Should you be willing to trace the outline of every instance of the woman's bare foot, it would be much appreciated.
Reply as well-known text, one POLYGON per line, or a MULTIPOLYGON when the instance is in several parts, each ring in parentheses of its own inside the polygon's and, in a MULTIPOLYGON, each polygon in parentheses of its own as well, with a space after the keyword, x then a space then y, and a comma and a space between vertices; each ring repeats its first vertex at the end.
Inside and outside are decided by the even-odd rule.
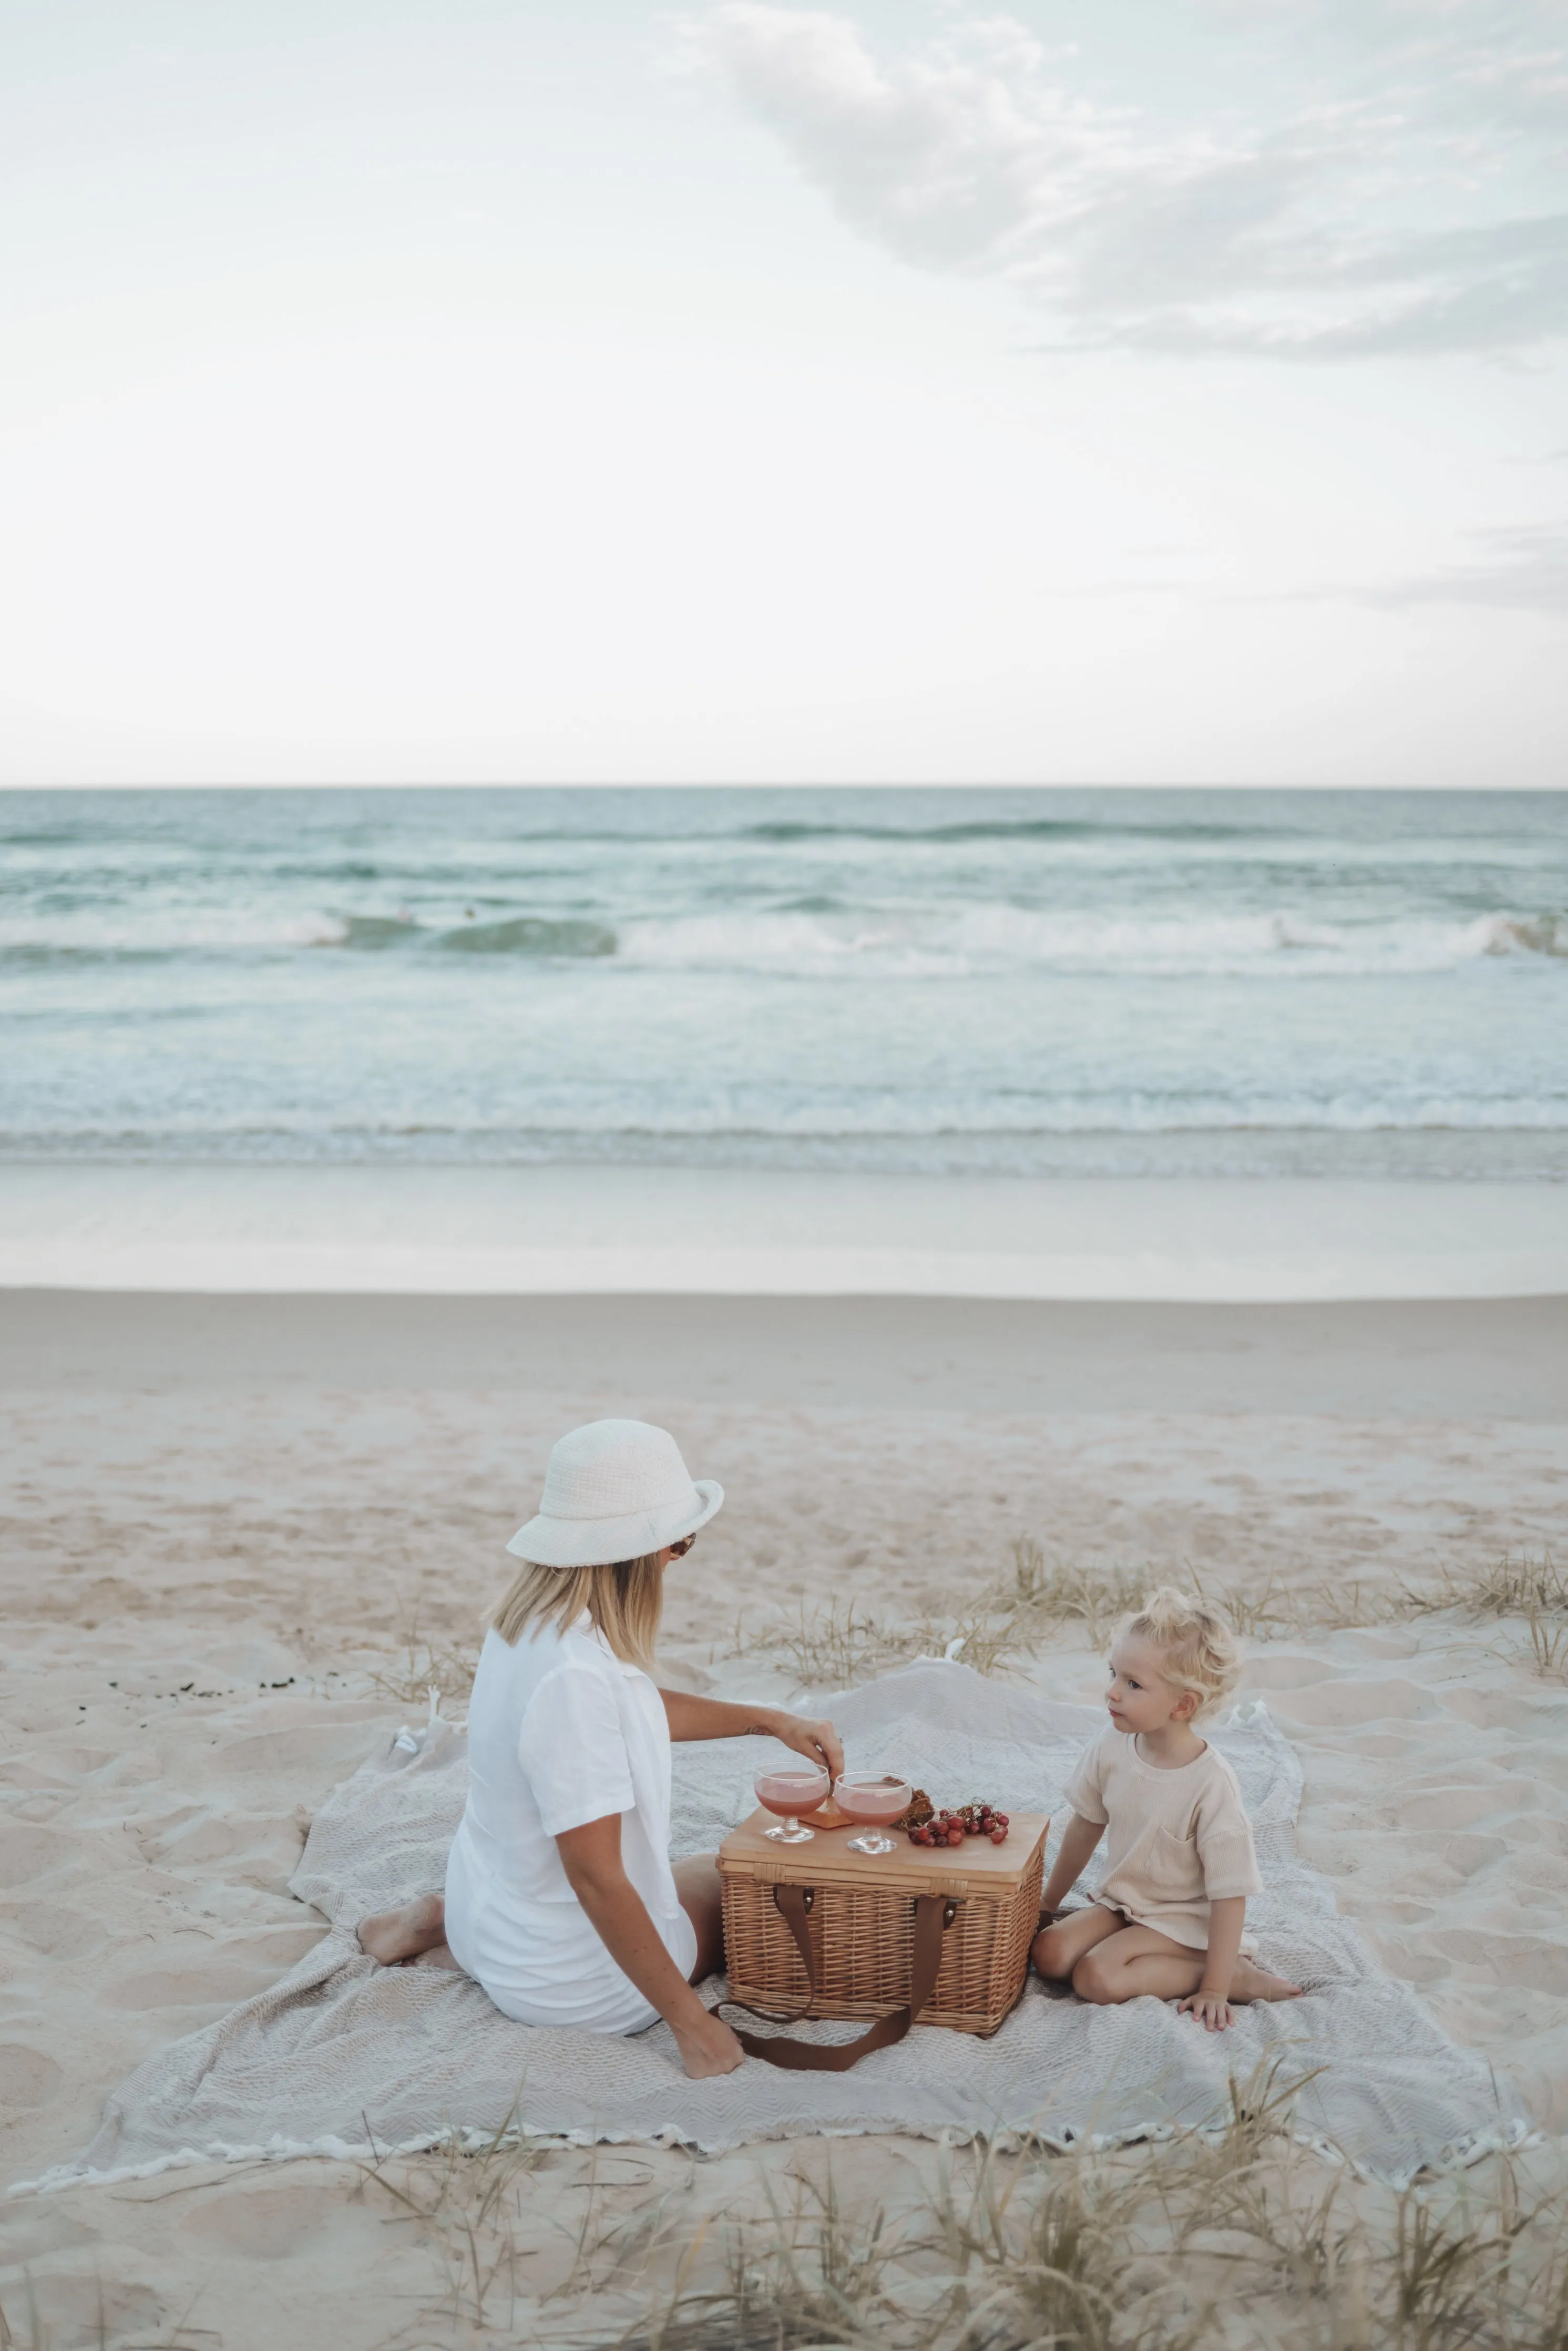
POLYGON ((1232 2001, 1244 2004, 1258 2001, 1282 2001, 1303 1996, 1301 1988, 1247 1959, 1238 1959, 1228 1997, 1232 2001))
POLYGON ((441 1969, 456 1972, 465 1972, 445 1941, 442 1941, 423 1951, 408 1963, 418 1967, 441 1969))
POLYGON ((367 1917, 359 1924, 358 1938, 361 1950, 384 1966, 397 1965, 444 1946, 444 1907, 443 1896, 434 1894, 420 1897, 398 1909, 367 1917))

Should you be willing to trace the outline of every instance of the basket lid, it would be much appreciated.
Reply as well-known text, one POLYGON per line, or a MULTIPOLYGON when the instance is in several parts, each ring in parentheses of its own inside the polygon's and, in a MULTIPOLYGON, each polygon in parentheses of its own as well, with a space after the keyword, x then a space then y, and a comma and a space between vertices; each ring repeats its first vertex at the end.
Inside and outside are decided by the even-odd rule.
POLYGON ((810 1843, 788 1845, 769 1840, 764 1832, 774 1823, 774 1816, 760 1807, 725 1838, 717 1855, 719 1871, 768 1884, 788 1883, 845 1886, 915 1894, 937 1892, 1000 1901, 1017 1893, 1027 1878, 1050 1827, 1049 1814, 1012 1813, 1007 1841, 998 1846, 984 1837, 967 1837, 962 1847, 927 1848, 910 1844, 904 1832, 897 1832, 898 1847, 892 1855, 868 1855, 849 1851, 846 1840, 837 1834, 815 1835, 810 1843))

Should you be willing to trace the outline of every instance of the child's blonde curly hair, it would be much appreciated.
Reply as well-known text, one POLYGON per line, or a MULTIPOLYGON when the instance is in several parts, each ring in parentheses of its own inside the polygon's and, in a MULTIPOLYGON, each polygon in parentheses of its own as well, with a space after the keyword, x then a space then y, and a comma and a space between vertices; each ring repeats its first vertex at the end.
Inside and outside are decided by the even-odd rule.
POLYGON ((1147 1639, 1162 1652, 1161 1674, 1176 1687, 1195 1693, 1198 1699, 1192 1720, 1209 1715, 1235 1688, 1242 1671, 1242 1656, 1236 1636, 1226 1620, 1199 1596, 1164 1584, 1121 1621, 1116 1630, 1147 1639))

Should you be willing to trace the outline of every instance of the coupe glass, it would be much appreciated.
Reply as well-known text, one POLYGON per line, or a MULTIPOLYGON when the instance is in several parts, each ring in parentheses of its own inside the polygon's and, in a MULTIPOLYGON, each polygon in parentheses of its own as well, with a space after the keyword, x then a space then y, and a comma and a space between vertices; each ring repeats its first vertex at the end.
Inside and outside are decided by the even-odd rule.
POLYGON ((836 1802, 853 1821, 869 1824, 862 1833, 848 1841, 848 1850, 872 1855, 885 1855, 896 1849, 895 1840, 882 1833, 883 1828, 900 1816, 911 1803, 914 1791, 911 1782, 895 1775, 860 1772, 840 1775, 834 1790, 836 1802))
POLYGON ((816 1811, 827 1798, 831 1785, 831 1775, 824 1767, 765 1768, 756 1774, 753 1790, 760 1804, 779 1817, 779 1824, 762 1833, 770 1840, 792 1844, 810 1840, 815 1832, 801 1823, 798 1814, 816 1811))

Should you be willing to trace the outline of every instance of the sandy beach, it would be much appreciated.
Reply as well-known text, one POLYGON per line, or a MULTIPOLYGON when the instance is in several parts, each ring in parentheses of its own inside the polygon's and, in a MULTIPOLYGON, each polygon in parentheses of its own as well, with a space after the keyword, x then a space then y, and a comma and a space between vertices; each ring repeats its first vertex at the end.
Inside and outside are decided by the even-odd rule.
POLYGON ((1568 1292, 1568 1194, 1560 1183, 1521 1180, 1553 1165, 1552 1138, 1492 1137, 1518 1160, 1512 1180, 1440 1181, 1390 1176, 1129 1176, 1119 1179, 894 1171, 596 1165, 101 1163, 88 1159, 0 1164, 0 1284, 22 1289, 536 1298, 543 1295, 792 1296, 1103 1303, 1281 1303, 1523 1298, 1568 1292))
MULTIPOLYGON (((0 267, 0 2351, 1568 2351, 1568 665, 1561 259, 1568 31, 1561 6, 856 7, 851 0, 12 8, 0 26, 3 152, 26 214, 0 267), (772 1720, 674 1752, 647 1689, 576 1648, 489 1756, 488 1630, 555 1443, 601 1417, 668 1430, 725 1505, 669 1564, 657 1668, 664 1687, 839 1721, 848 1773, 1016 1824, 969 1861, 859 1850, 831 1900, 748 1897, 778 1938, 755 1979, 726 1855, 731 1961, 763 1999, 787 1944, 781 1917, 827 1966, 909 1962, 909 2028, 847 2063, 735 2056, 665 1977, 656 2022, 627 2039, 520 2022, 483 1941, 601 2021, 584 1917, 635 1967, 665 1878, 612 1866, 609 1790, 679 1865, 720 1845, 789 1750, 835 1742, 772 1720), (1209 1939, 1197 2002, 1116 1996, 1199 1963, 1124 1939, 1079 1972, 1101 1916, 1039 1941, 1034 1870, 1089 1848, 1071 1824, 1118 1629, 1164 1583, 1199 1591, 1238 1634, 1180 1621, 1208 1657, 1199 1753, 1157 1665, 1121 1652, 1152 1747, 1052 1924, 1111 1896, 1209 1939), (380 1965, 439 1931, 430 1896, 476 1971, 380 1965)), ((550 1564, 695 1531, 667 1446, 602 1430, 564 1455, 550 1564)), ((891 1977, 855 1975, 769 2030, 833 2041, 824 2006, 891 2010, 891 1977)), ((686 1888, 704 1965, 716 1958, 713 1875, 686 1888)))
MULTIPOLYGON (((108 2093, 141 2057, 274 1979, 321 1930, 285 1889, 312 1811, 377 1740, 422 1706, 428 1656, 470 1646, 552 1437, 576 1419, 617 1410, 663 1420, 731 1499, 671 1587, 664 1652, 672 1678, 737 1694, 786 1694, 799 1677, 788 1640, 855 1609, 887 1628, 954 1618, 1008 1572, 1019 1540, 1067 1568, 1204 1576, 1296 1610, 1254 1645, 1245 1690, 1265 1696, 1306 1764, 1301 1844, 1391 1971, 1416 1984, 1448 2032, 1516 2072, 1549 2132, 1568 2117, 1568 1779, 1560 1754, 1568 1696, 1516 1620, 1397 1613, 1396 1596, 1560 1545, 1568 1479, 1568 1301, 1558 1299, 1297 1306, 1085 1305, 952 1300, 221 1298, 11 1291, 0 1315, 5 1442, 3 1906, 7 2006, 0 2065, 5 2179, 31 2177, 88 2139, 108 2093)), ((103 2340, 362 2344, 422 2340, 444 2292, 439 2242, 346 2165, 201 2170, 5 2205, 0 2296, 8 2315, 35 2305, 51 2345, 103 2340)), ((590 2192, 620 2225, 680 2194, 716 2211, 760 2175, 810 2177, 825 2150, 795 2146, 701 2168, 667 2150, 558 2153, 528 2183, 524 2301, 566 2278, 590 2192)), ((1089 1634, 1067 1628, 1015 1666, 1051 1697, 1092 1701, 1100 1667, 1089 1634)), ((906 2178, 911 2147, 878 2142, 857 2179, 906 2178)))

